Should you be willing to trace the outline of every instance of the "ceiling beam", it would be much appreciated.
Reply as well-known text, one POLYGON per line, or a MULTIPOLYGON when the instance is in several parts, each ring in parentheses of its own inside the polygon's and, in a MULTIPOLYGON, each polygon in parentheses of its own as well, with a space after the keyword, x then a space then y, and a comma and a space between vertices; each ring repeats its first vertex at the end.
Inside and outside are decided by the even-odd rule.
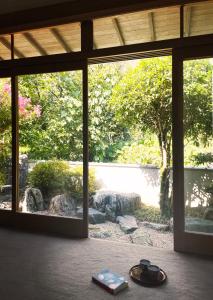
POLYGON ((72 52, 72 49, 71 48, 65 40, 63 36, 61 34, 57 28, 51 28, 50 30, 51 32, 57 40, 64 50, 68 53, 72 52))
POLYGON ((149 12, 148 15, 148 21, 150 32, 150 37, 151 37, 150 39, 151 41, 155 41, 156 39, 156 35, 154 21, 154 14, 153 12, 149 12))
MULTIPOLYGON (((0 41, 7 49, 11 51, 11 43, 4 37, 0 37, 0 41)), ((15 55, 19 58, 23 58, 25 57, 23 53, 16 48, 14 46, 14 51, 15 55)))
POLYGON ((186 14, 185 21, 185 25, 184 30, 185 28, 184 32, 185 30, 185 36, 189 37, 191 33, 191 28, 192 12, 192 8, 193 7, 190 6, 186 7, 186 9, 185 16, 186 14))
POLYGON ((56 25, 77 21, 90 20, 94 18, 110 16, 138 11, 147 10, 175 5, 182 5, 190 3, 204 1, 202 0, 142 0, 109 0, 105 1, 95 0, 87 0, 69 1, 62 0, 62 3, 55 4, 16 12, 14 13, 2 14, 0 20, 0 34, 12 33, 14 32, 27 31, 34 28, 39 28, 47 26, 52 27, 56 25))
POLYGON ((23 35, 26 39, 39 53, 39 54, 44 55, 48 55, 47 51, 39 44, 36 40, 29 32, 25 32, 24 34, 23 32, 23 35))
POLYGON ((120 42, 120 45, 123 46, 125 45, 125 41, 121 27, 117 18, 112 18, 112 21, 118 37, 120 42))

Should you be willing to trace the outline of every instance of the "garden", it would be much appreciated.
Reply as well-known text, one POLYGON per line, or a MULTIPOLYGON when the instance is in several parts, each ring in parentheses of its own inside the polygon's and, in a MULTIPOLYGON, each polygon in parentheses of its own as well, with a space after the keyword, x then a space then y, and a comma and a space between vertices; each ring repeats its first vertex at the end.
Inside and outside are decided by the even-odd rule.
MULTIPOLYGON (((124 241, 168 248, 172 246, 172 75, 172 64, 171 57, 160 57, 129 62, 111 63, 89 66, 89 163, 89 206, 90 236, 124 241), (157 205, 153 205, 152 193, 150 193, 150 199, 146 200, 144 194, 149 184, 154 186, 154 177, 144 172, 147 184, 141 192, 133 188, 126 191, 129 179, 120 180, 120 189, 110 188, 99 175, 95 164, 112 164, 130 167, 136 165, 142 168, 151 167, 157 169, 157 205)), ((83 134, 82 77, 81 71, 66 72, 18 76, 19 93, 18 97, 19 115, 19 211, 25 213, 36 213, 63 217, 82 218, 83 214, 82 204, 83 200, 83 134)), ((197 226, 201 219, 206 229, 213 230, 213 207, 212 100, 212 63, 208 58, 197 61, 187 61, 184 70, 184 151, 186 216, 188 226, 197 226)), ((12 143, 11 112, 11 88, 9 79, 0 80, 0 209, 11 209, 12 181, 11 175, 12 169, 11 153, 12 143)), ((106 167, 112 172, 108 176, 113 178, 114 169, 106 167)))

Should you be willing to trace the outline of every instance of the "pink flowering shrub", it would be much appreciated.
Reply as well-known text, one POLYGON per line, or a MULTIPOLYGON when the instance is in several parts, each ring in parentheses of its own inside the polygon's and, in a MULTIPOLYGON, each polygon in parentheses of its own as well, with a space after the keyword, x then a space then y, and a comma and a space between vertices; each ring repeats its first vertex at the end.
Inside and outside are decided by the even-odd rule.
MULTIPOLYGON (((36 117, 38 117, 37 118, 41 116, 41 106, 39 105, 33 105, 30 98, 22 97, 24 96, 19 95, 18 99, 19 111, 19 117, 22 119, 30 119, 36 117)), ((0 95, 0 103, 2 106, 10 108, 11 104, 10 105, 11 88, 9 84, 7 83, 5 83, 3 87, 2 92, 0 95)))
MULTIPOLYGON (((11 157, 11 144, 12 140, 11 133, 12 135, 11 124, 11 116, 12 118, 11 109, 11 88, 10 84, 6 83, 2 79, 0 82, 0 186, 6 184, 8 175, 8 162, 11 157)), ((24 96, 19 95, 18 100, 19 115, 20 125, 24 125, 41 116, 41 106, 32 104, 31 98, 22 97, 24 96)))
POLYGON ((27 119, 33 117, 40 117, 41 113, 41 106, 39 105, 32 105, 31 100, 31 99, 20 96, 19 96, 18 100, 19 108, 19 113, 20 117, 23 117, 27 119))

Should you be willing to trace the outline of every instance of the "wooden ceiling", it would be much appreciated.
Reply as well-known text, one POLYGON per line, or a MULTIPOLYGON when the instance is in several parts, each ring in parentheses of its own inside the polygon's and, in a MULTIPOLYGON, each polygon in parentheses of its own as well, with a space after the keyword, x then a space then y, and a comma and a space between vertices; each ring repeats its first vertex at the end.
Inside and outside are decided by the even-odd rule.
MULTIPOLYGON (((94 20, 94 49, 120 46, 160 40, 171 39, 180 37, 180 6, 172 6, 170 7, 144 11, 102 18, 94 20)), ((81 39, 80 34, 80 23, 73 23, 52 27, 45 28, 16 33, 14 35, 14 50, 15 58, 31 57, 63 53, 67 53, 75 51, 80 51, 81 46, 80 43, 81 39)), ((190 36, 213 33, 213 1, 206 1, 184 6, 184 36, 190 36)), ((10 49, 11 40, 10 35, 4 35, 0 37, 0 60, 6 60, 11 58, 10 49)))
MULTIPOLYGON (((80 35, 80 23, 70 23, 72 24, 59 25, 61 26, 33 30, 26 32, 14 33, 14 50, 15 58, 31 57, 49 55, 63 53, 67 53, 75 51, 80 51, 81 46, 80 45, 81 38, 80 35)), ((11 58, 10 47, 10 35, 0 36, 0 55, 1 59, 5 60, 11 58)))

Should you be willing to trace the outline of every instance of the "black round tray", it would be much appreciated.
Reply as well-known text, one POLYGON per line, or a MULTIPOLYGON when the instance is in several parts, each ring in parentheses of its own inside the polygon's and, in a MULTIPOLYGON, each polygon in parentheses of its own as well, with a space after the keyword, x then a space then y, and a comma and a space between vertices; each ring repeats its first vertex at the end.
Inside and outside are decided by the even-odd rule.
POLYGON ((166 281, 167 277, 166 273, 161 269, 160 268, 160 272, 158 280, 152 281, 154 280, 150 280, 146 275, 143 275, 143 271, 140 265, 135 265, 130 269, 129 274, 131 278, 134 282, 143 286, 152 287, 161 285, 166 281))

